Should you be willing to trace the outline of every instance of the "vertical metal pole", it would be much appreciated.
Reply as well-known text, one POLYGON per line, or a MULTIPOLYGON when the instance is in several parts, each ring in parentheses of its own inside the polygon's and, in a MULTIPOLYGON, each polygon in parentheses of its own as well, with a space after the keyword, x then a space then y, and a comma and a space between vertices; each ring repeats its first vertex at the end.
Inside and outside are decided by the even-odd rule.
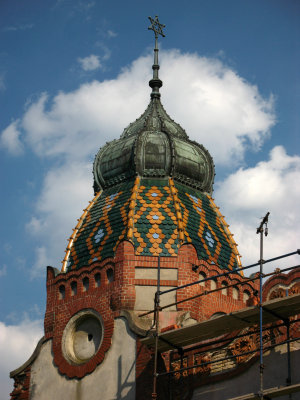
POLYGON ((158 345, 159 323, 159 318, 160 296, 160 256, 158 256, 158 260, 157 281, 157 290, 155 294, 154 304, 155 312, 155 320, 156 324, 155 335, 155 346, 154 363, 153 384, 152 400, 153 399, 157 399, 157 369, 158 349, 158 345))
MULTIPOLYGON (((290 341, 289 343, 290 337, 290 322, 288 318, 285 322, 286 323, 287 335, 287 351, 288 375, 286 380, 287 386, 291 385, 291 367, 290 350, 290 341)), ((288 288, 286 291, 286 296, 288 296, 288 288)))
POLYGON ((157 280, 157 285, 158 301, 158 306, 160 302, 160 296, 159 298, 160 294, 160 256, 158 256, 158 265, 157 280))
MULTIPOLYGON (((290 386, 291 384, 291 367, 290 348, 290 341, 289 343, 290 337, 290 322, 289 318, 285 321, 287 332, 287 361, 288 375, 286 381, 287 386, 290 386)), ((292 394, 289 394, 289 399, 292 399, 292 394)), ((286 289, 286 296, 288 296, 288 289, 286 289)))
POLYGON ((171 385, 171 374, 169 374, 168 377, 168 386, 169 400, 172 400, 171 385))
MULTIPOLYGON (((288 320, 286 325, 287 331, 287 354, 288 372, 288 376, 286 380, 287 386, 290 386, 291 384, 291 366, 290 349, 290 341, 289 343, 290 337, 290 321, 288 320)), ((292 399, 292 395, 290 393, 289 395, 289 399, 292 399)))
POLYGON ((264 399, 263 392, 263 371, 264 367, 263 362, 263 336, 262 332, 263 314, 262 301, 263 303, 262 294, 262 288, 263 266, 263 227, 261 227, 260 232, 260 300, 259 304, 260 318, 260 399, 264 399))
POLYGON ((158 51, 159 53, 158 44, 158 35, 159 34, 155 33, 155 40, 154 57, 154 63, 152 68, 153 70, 153 79, 159 79, 158 74, 159 65, 158 62, 158 51))
POLYGON ((263 255, 263 236, 264 232, 266 237, 268 233, 267 222, 268 224, 268 218, 270 213, 268 212, 263 219, 260 225, 257 229, 257 234, 260 234, 260 261, 259 259, 260 267, 260 271, 259 276, 260 280, 260 289, 259 312, 259 321, 260 327, 259 325, 260 337, 260 387, 259 396, 261 400, 265 399, 264 398, 263 389, 263 369, 264 371, 263 357, 263 309, 262 305, 263 301, 263 293, 262 289, 263 283, 263 262, 264 264, 263 255), (263 228, 265 224, 265 229, 263 228))

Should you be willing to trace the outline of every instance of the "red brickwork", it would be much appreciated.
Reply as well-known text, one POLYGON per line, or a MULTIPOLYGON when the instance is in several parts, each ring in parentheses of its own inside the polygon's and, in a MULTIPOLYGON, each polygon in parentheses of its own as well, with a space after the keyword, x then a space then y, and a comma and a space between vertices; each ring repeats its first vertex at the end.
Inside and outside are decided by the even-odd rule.
MULTIPOLYGON (((53 269, 49 266, 47 276, 47 306, 45 318, 45 335, 46 339, 53 338, 53 345, 54 361, 61 373, 65 374, 69 377, 75 377, 80 378, 93 371, 97 365, 103 361, 106 352, 110 347, 113 330, 113 321, 122 309, 133 310, 135 305, 135 285, 157 286, 156 279, 135 279, 135 267, 152 268, 157 268, 158 258, 151 256, 135 256, 133 244, 125 240, 119 244, 114 258, 100 262, 96 262, 89 266, 63 274, 59 273, 56 277, 53 269), (82 309, 92 309, 99 312, 103 320, 104 328, 104 338, 98 352, 91 360, 81 365, 71 365, 64 357, 62 351, 62 338, 64 330, 69 320, 82 309), (113 281, 109 282, 107 275, 109 269, 113 270, 113 281), (88 290, 84 284, 84 279, 88 279, 88 290), (99 285, 97 278, 97 274, 101 277, 99 285), (76 285, 76 291, 72 290, 72 285, 76 285)), ((178 306, 178 311, 189 311, 192 318, 200 321, 208 318, 216 312, 230 312, 245 306, 242 294, 244 286, 251 295, 257 287, 255 283, 240 285, 238 298, 234 299, 232 295, 232 288, 225 288, 226 294, 218 292, 189 301, 183 303, 178 306)), ((199 280, 199 273, 203 272, 206 277, 225 271, 217 267, 198 260, 196 251, 192 245, 185 245, 179 250, 178 257, 161 257, 161 268, 178 269, 178 280, 165 280, 160 283, 162 287, 182 285, 199 280)), ((197 285, 180 290, 176 293, 177 301, 196 295, 210 289, 210 282, 206 282, 204 286, 197 285)), ((242 282, 244 278, 235 272, 233 279, 225 277, 216 281, 216 287, 220 287, 225 282, 229 285, 234 278, 238 282, 242 282)))
MULTIPOLYGON (((216 288, 221 288, 224 283, 229 286, 236 282, 236 288, 237 298, 234 298, 233 291, 233 287, 224 288, 224 290, 202 296, 197 299, 182 303, 178 305, 178 310, 190 311, 191 317, 199 321, 208 319, 214 314, 220 312, 228 313, 243 308, 246 304, 243 295, 245 290, 250 297, 254 297, 258 287, 258 281, 244 283, 245 278, 241 274, 232 272, 231 274, 224 277, 215 278, 213 286, 211 280, 207 281, 202 284, 196 285, 186 288, 177 291, 177 301, 179 301, 216 288)), ((208 278, 228 271, 218 267, 217 265, 210 265, 206 262, 197 258, 197 253, 193 246, 189 244, 181 247, 179 251, 177 264, 178 268, 178 286, 197 281, 204 277, 208 278)))
POLYGON ((54 361, 60 372, 70 377, 81 378, 94 370, 96 366, 103 361, 106 351, 110 348, 113 331, 114 319, 119 313, 119 309, 134 309, 135 295, 134 277, 135 271, 132 259, 134 254, 132 244, 123 241, 119 246, 114 259, 107 259, 103 262, 96 262, 87 267, 56 275, 53 268, 48 266, 47 277, 47 306, 44 324, 45 332, 45 338, 53 338, 53 347, 54 361), (93 358, 84 364, 78 365, 70 364, 63 355, 62 348, 62 338, 64 330, 68 322, 75 314, 84 309, 91 309, 97 311, 102 317, 104 328, 104 337, 97 353, 93 358), (113 280, 109 282, 108 270, 112 270, 113 280), (85 286, 83 281, 88 278, 88 290, 85 286), (76 285, 76 291, 71 289, 76 285))
POLYGON ((273 298, 280 297, 284 297, 288 294, 289 295, 300 293, 300 269, 293 270, 286 274, 281 273, 278 268, 278 273, 267 280, 263 287, 263 300, 265 301, 273 298))
POLYGON ((107 269, 114 268, 114 265, 110 259, 105 265, 101 266, 94 265, 88 270, 71 271, 67 274, 60 274, 55 278, 53 268, 48 267, 47 292, 47 306, 45 320, 45 336, 48 338, 53 338, 53 346, 54 362, 58 367, 61 373, 65 374, 69 377, 75 377, 80 378, 93 371, 97 365, 103 361, 106 351, 110 348, 114 322, 114 315, 110 303, 111 296, 115 289, 116 282, 109 282, 106 273, 107 269), (102 317, 104 328, 104 336, 100 347, 96 355, 90 360, 84 364, 80 365, 71 365, 64 357, 62 351, 62 338, 63 332, 68 322, 75 314, 84 309, 91 309, 97 311, 102 317), (86 276, 89 280, 89 286, 87 291, 84 287, 83 280, 86 276), (100 274, 101 278, 99 287, 97 286, 95 278, 96 274, 100 274), (77 286, 77 293, 73 291, 71 287, 75 283, 77 286), (64 286, 65 295, 63 299, 60 290, 64 286))
POLYGON ((27 400, 29 399, 30 379, 31 366, 29 366, 26 368, 20 373, 14 377, 14 388, 10 395, 11 396, 11 400, 27 400))

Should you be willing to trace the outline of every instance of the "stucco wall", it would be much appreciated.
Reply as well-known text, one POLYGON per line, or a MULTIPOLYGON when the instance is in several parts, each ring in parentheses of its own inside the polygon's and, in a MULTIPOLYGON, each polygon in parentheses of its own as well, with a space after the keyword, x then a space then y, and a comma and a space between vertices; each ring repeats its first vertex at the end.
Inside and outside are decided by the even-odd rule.
MULTIPOLYGON (((206 385, 195 390, 193 395, 192 400, 223 400, 251 393, 257 393, 259 390, 259 384, 260 380, 259 373, 259 363, 257 362, 242 374, 232 379, 225 380, 221 382, 209 385, 206 385)), ((286 386, 287 370, 287 359, 286 346, 281 346, 270 352, 264 356, 264 363, 265 367, 264 372, 264 389, 280 386, 286 386)), ((291 344, 292 351, 291 356, 292 383, 299 383, 300 359, 300 343, 295 342, 291 344)), ((276 398, 279 400, 300 400, 300 393, 296 393, 291 395, 293 397, 283 396, 276 398)))
MULTIPOLYGON (((135 310, 150 310, 154 308, 154 297, 157 290, 157 286, 148 286, 135 286, 136 294, 135 310)), ((176 292, 174 291, 160 297, 160 305, 163 306, 176 302, 176 292)), ((169 311, 176 311, 176 306, 174 305, 166 309, 169 311)), ((164 287, 165 290, 173 288, 174 287, 164 287)))
MULTIPOLYGON (((156 280, 158 272, 157 273, 157 268, 151 268, 147 267, 147 268, 140 267, 136 267, 135 270, 135 279, 152 279, 156 280)), ((161 281, 166 280, 177 280, 178 278, 178 273, 177 269, 166 268, 162 268, 160 271, 160 279, 161 281)))
POLYGON ((135 400, 136 346, 135 336, 130 331, 126 320, 122 318, 115 319, 114 331, 112 339, 112 344, 102 364, 97 367, 94 372, 80 380, 76 379, 69 379, 59 373, 53 362, 53 358, 51 349, 52 341, 50 340, 44 344, 37 358, 33 364, 31 369, 30 400, 47 400, 51 399, 60 400, 72 399, 77 400, 135 400))

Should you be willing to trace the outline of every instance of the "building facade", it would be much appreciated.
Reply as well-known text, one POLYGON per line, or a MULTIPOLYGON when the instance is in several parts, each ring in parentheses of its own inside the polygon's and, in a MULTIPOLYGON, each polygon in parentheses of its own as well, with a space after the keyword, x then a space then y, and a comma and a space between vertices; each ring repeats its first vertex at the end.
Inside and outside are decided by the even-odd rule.
MULTIPOLYGON (((250 307, 254 308, 258 302, 259 280, 246 278, 240 270, 241 264, 236 244, 225 220, 213 199, 214 163, 209 153, 202 145, 190 140, 185 130, 168 115, 161 104, 159 88, 163 85, 158 76, 158 50, 156 45, 152 79, 148 82, 152 90, 150 103, 145 112, 124 130, 120 138, 104 145, 96 155, 93 168, 95 197, 89 203, 74 229, 68 244, 62 270, 47 267, 47 304, 44 325, 44 335, 30 359, 10 376, 16 381, 10 399, 50 400, 75 399, 101 400, 122 399, 225 399, 258 390, 258 357, 259 335, 255 326, 246 327, 221 335, 218 339, 208 338, 180 348, 174 343, 173 348, 157 353, 157 372, 175 372, 157 378, 157 391, 153 393, 154 348, 142 340, 153 335, 155 323, 153 313, 141 316, 154 308, 154 300, 158 282, 158 264, 160 272, 159 280, 160 290, 173 289, 202 280, 199 284, 170 291, 161 297, 160 307, 169 306, 159 311, 159 333, 186 329, 250 307)), ((265 301, 299 294, 300 270, 294 270, 288 274, 277 273, 265 283, 263 293, 265 301)), ((286 345, 282 344, 278 351, 270 349, 265 356, 266 364, 265 385, 270 387, 286 383, 286 345)), ((287 336, 285 327, 270 324, 264 331, 264 346, 282 342, 287 336)), ((293 340, 290 351, 292 371, 299 370, 299 342, 293 340)), ((291 338, 299 337, 299 325, 295 322, 289 332, 291 338)))

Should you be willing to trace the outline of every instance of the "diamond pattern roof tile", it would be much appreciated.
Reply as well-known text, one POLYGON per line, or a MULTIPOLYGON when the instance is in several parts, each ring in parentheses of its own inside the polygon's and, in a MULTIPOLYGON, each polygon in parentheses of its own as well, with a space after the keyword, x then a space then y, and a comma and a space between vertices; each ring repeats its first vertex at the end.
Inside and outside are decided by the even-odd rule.
POLYGON ((237 249, 225 222, 209 195, 180 183, 174 183, 171 178, 154 179, 137 177, 135 180, 131 180, 105 190, 97 198, 85 211, 73 242, 68 246, 69 252, 67 270, 78 268, 98 260, 113 256, 118 243, 124 238, 131 241, 134 245, 136 254, 144 256, 176 256, 180 246, 186 243, 192 243, 197 251, 198 257, 212 264, 217 264, 222 268, 237 268, 239 264, 237 249))

